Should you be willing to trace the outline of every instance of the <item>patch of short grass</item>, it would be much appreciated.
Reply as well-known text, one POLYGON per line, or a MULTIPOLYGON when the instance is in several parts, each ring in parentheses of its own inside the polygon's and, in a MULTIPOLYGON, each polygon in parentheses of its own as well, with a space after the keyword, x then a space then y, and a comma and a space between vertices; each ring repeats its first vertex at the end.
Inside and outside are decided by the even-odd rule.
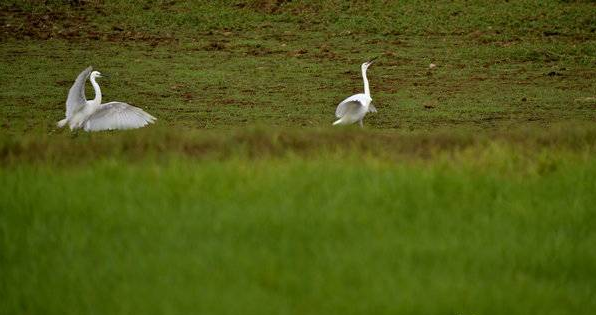
POLYGON ((369 71, 372 91, 379 113, 366 118, 367 126, 377 129, 429 130, 447 126, 485 130, 524 124, 546 125, 571 121, 594 122, 593 102, 587 101, 596 94, 594 82, 595 43, 589 3, 520 1, 488 5, 483 2, 436 2, 403 1, 387 4, 378 1, 349 4, 337 1, 296 3, 263 1, 217 2, 198 2, 158 1, 145 7, 133 1, 86 2, 81 6, 71 6, 59 1, 39 7, 28 1, 13 1, 5 4, 7 21, 0 50, 4 58, 0 62, 1 103, 0 116, 2 129, 21 133, 41 124, 50 127, 63 116, 65 96, 72 81, 87 64, 114 76, 101 82, 106 100, 122 100, 144 108, 157 117, 160 124, 183 126, 195 129, 214 129, 261 124, 295 128, 328 126, 333 120, 334 107, 344 98, 363 89, 358 65, 376 54, 383 56, 369 71), (391 23, 408 24, 404 29, 391 23), (429 70, 429 63, 435 63, 437 67, 429 70), (126 14, 126 18, 118 18, 113 15, 126 14))

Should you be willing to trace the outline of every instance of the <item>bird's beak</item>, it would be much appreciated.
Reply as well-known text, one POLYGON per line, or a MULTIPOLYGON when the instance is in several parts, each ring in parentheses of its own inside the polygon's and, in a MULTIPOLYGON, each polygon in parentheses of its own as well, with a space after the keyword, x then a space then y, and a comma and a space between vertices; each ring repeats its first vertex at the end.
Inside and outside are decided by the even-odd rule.
POLYGON ((110 75, 105 74, 101 74, 101 77, 110 78, 110 75))
POLYGON ((379 57, 377 56, 375 57, 374 57, 368 61, 368 65, 370 65, 379 57))

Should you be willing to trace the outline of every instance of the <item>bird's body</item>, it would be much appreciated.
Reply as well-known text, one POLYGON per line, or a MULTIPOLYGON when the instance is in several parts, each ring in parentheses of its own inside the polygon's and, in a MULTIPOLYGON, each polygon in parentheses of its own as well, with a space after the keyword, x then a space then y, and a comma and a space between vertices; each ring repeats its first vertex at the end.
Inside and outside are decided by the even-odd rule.
POLYGON ((86 101, 84 106, 83 106, 77 111, 72 114, 70 118, 66 118, 57 123, 60 128, 64 126, 68 123, 71 130, 83 128, 83 125, 87 120, 97 109, 93 102, 86 101))
POLYGON ((140 128, 154 122, 156 118, 137 107, 121 102, 112 102, 101 104, 102 97, 101 90, 95 79, 101 77, 101 73, 95 71, 91 72, 93 68, 89 67, 81 72, 70 89, 66 103, 66 118, 56 124, 61 128, 68 124, 71 130, 80 129, 87 131, 93 131, 140 128), (95 99, 86 101, 85 96, 84 87, 88 76, 95 91, 95 99))
POLYGON ((368 112, 376 112, 376 108, 372 104, 372 98, 371 98, 368 80, 366 74, 368 67, 372 64, 372 60, 362 64, 361 67, 364 84, 364 93, 356 94, 349 97, 344 100, 337 106, 335 114, 338 119, 332 125, 340 125, 351 124, 357 122, 363 127, 363 119, 368 112))
POLYGON ((362 125, 362 121, 366 114, 370 111, 376 112, 376 110, 372 104, 371 105, 372 99, 369 95, 362 93, 353 95, 347 98, 339 104, 336 110, 336 117, 340 118, 334 122, 333 125, 340 125, 351 124, 359 121, 362 125))

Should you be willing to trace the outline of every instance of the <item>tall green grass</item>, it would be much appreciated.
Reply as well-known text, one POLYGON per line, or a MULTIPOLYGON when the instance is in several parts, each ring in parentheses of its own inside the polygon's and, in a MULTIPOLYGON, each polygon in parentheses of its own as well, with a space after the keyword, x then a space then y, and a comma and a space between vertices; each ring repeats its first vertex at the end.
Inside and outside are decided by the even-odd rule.
POLYGON ((306 158, 291 156, 273 158, 212 160, 174 159, 159 162, 139 161, 133 163, 117 158, 105 158, 89 164, 58 168, 44 163, 23 163, 0 169, 0 314, 62 314, 66 313, 113 314, 265 314, 591 314, 596 308, 596 255, 594 251, 596 215, 596 161, 589 152, 521 155, 517 150, 494 144, 486 149, 471 149, 456 155, 439 155, 429 160, 399 161, 357 156, 306 158))

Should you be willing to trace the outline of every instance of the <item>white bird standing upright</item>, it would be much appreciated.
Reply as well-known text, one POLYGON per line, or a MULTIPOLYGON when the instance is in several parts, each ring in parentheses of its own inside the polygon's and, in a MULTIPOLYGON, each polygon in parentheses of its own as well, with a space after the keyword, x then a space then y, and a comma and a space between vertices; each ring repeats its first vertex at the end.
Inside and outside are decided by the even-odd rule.
POLYGON ((82 128, 86 131, 93 131, 140 128, 154 122, 156 118, 137 107, 121 102, 112 102, 101 104, 102 96, 101 91, 96 79, 102 77, 101 73, 97 71, 92 71, 92 67, 89 67, 80 73, 69 91, 66 103, 66 118, 58 122, 57 126, 61 128, 68 124, 71 130, 82 128), (95 91, 95 99, 88 101, 85 97, 85 83, 88 76, 95 91))
POLYGON ((362 64, 361 67, 362 75, 364 83, 364 93, 356 94, 349 97, 344 100, 337 106, 335 115, 339 119, 334 122, 333 125, 341 125, 354 123, 358 121, 361 127, 363 127, 363 117, 369 112, 377 113, 377 111, 373 104, 371 104, 372 100, 370 92, 369 84, 366 73, 368 68, 376 58, 376 57, 362 64))

